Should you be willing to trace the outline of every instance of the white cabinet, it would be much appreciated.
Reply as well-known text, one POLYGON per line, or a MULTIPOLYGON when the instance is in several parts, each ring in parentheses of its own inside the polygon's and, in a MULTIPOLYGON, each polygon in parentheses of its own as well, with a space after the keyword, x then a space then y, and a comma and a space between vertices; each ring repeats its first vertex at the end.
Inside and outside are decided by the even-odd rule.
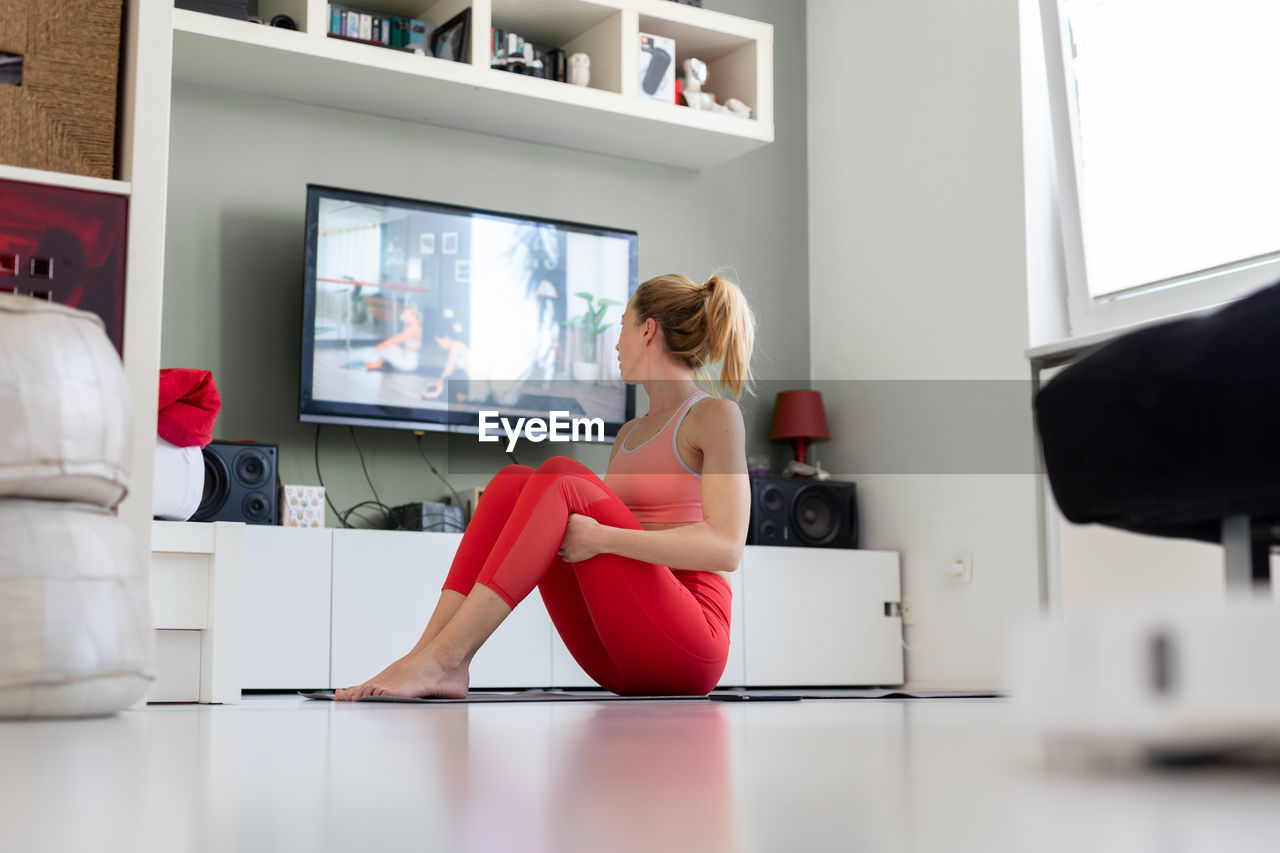
POLYGON ((331 560, 333 530, 323 529, 283 528, 251 525, 246 527, 243 584, 243 652, 241 668, 243 689, 319 688, 330 684, 331 560))
MULTIPOLYGON (((410 650, 418 640, 437 601, 454 554, 461 539, 461 534, 347 530, 334 530, 333 535, 333 600, 331 686, 344 687, 361 683, 410 650)), ((472 660, 470 684, 474 687, 544 687, 551 684, 551 625, 538 597, 533 595, 506 620, 472 660)))
MULTIPOLYGON (((352 686, 369 678, 414 646, 429 618, 461 537, 457 534, 351 530, 306 531, 272 527, 250 527, 246 538, 244 623, 244 688, 281 689, 352 686)), ((729 576, 734 596, 729 661, 720 686, 832 686, 897 685, 903 683, 901 621, 892 605, 900 602, 899 562, 897 553, 748 546, 740 570, 729 576)), ((554 631, 540 596, 533 593, 502 624, 473 660, 470 683, 477 688, 596 687, 578 666, 554 631)))
POLYGON ((174 702, 231 703, 239 701, 242 685, 241 673, 242 611, 242 572, 245 561, 245 525, 237 523, 197 523, 153 522, 147 538, 153 550, 149 586, 156 640, 156 679, 147 695, 148 702, 174 702))
POLYGON ((743 619, 746 638, 746 682, 752 686, 897 685, 904 682, 901 621, 892 605, 901 601, 899 559, 897 553, 815 548, 747 547, 743 562, 743 619))
POLYGON ((438 25, 470 7, 470 62, 456 62, 327 37, 328 5, 324 0, 261 0, 260 13, 288 13, 300 26, 296 32, 185 10, 173 10, 174 79, 346 110, 444 126, 694 169, 718 164, 773 141, 772 25, 662 0, 381 0, 343 5, 421 18, 438 25), (709 70, 706 88, 724 101, 733 96, 754 109, 750 118, 701 111, 642 97, 639 90, 640 32, 674 38, 677 66, 690 56, 704 60, 709 70), (528 40, 590 55, 590 86, 583 87, 490 68, 490 27, 521 34, 528 40))

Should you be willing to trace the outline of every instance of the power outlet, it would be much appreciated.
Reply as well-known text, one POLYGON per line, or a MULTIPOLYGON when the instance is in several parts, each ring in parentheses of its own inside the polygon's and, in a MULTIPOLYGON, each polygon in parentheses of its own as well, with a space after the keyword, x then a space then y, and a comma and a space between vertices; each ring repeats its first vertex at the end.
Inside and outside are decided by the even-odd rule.
POLYGON ((972 553, 966 552, 962 553, 955 553, 951 555, 946 566, 946 575, 954 582, 960 584, 969 584, 972 580, 972 553))
POLYGON ((903 626, 910 626, 915 624, 916 618, 913 599, 905 596, 901 600, 899 610, 903 626))

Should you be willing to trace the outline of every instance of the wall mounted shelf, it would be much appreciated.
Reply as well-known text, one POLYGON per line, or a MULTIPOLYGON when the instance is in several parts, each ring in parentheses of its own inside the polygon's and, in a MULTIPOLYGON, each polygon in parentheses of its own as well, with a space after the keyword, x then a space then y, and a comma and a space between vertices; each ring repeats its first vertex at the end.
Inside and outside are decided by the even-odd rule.
MULTIPOLYGON (((174 9, 173 79, 327 107, 692 169, 712 167, 772 142, 772 26, 663 0, 492 0, 472 3, 472 62, 455 62, 326 37, 327 4, 319 0, 288 6, 307 23, 297 32, 185 10, 174 9), (736 97, 754 107, 752 118, 705 112, 639 97, 636 74, 641 31, 675 38, 678 64, 687 55, 705 60, 711 70, 707 88, 724 98, 736 97), (593 69, 590 88, 488 68, 490 23, 589 53, 593 69)), ((442 3, 417 13, 438 24, 456 10, 457 3, 442 3)), ((414 4, 384 0, 388 12, 413 14, 414 4)))

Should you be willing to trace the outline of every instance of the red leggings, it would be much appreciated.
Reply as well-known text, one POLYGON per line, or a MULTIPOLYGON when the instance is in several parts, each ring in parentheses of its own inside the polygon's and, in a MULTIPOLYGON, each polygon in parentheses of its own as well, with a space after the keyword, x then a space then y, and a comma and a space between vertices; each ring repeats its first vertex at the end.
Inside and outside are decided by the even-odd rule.
POLYGON ((580 667, 603 687, 620 695, 702 695, 710 692, 723 673, 728 653, 731 595, 727 584, 718 576, 705 572, 672 570, 664 566, 605 553, 584 561, 569 564, 557 555, 570 513, 590 516, 606 526, 633 529, 641 527, 624 504, 589 469, 574 460, 556 456, 535 470, 512 464, 498 473, 486 488, 456 554, 443 588, 467 595, 477 581, 492 590, 513 608, 537 586, 555 627, 580 667))

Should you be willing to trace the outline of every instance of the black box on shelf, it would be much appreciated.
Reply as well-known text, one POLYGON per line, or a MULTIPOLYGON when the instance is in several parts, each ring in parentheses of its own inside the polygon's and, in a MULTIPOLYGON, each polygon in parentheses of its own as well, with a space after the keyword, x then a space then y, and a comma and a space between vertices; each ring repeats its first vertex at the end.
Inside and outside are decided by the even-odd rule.
POLYGON ((175 0, 175 8, 211 14, 243 20, 248 20, 248 0, 175 0))
POLYGON ((393 508, 394 519, 401 529, 413 531, 438 532, 464 532, 466 525, 465 508, 441 503, 424 501, 406 504, 393 508))

